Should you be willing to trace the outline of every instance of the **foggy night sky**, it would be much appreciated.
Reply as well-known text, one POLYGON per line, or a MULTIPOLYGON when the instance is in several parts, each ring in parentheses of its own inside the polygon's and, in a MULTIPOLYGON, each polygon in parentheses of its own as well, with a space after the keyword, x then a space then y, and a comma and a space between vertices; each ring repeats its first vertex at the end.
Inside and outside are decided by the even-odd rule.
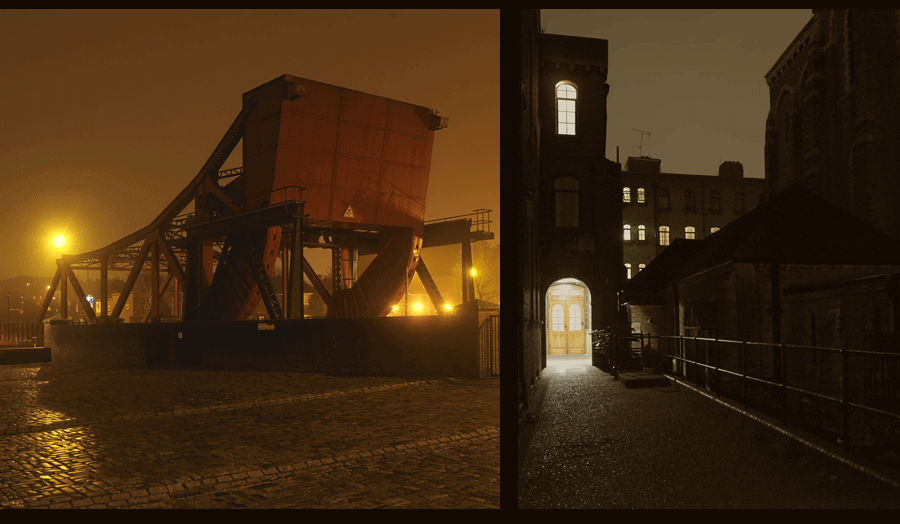
POLYGON ((624 165, 628 156, 638 156, 641 135, 633 127, 652 134, 643 138, 643 155, 661 159, 662 172, 716 175, 721 161, 741 161, 747 178, 764 178, 765 123, 769 108, 769 91, 764 76, 812 17, 812 9, 787 10, 541 10, 541 26, 546 33, 604 39, 608 40, 609 52, 608 80, 609 85, 606 157, 614 161, 618 145, 620 162, 624 165))
MULTIPOLYGON (((241 94, 285 73, 434 109, 449 119, 449 128, 435 132, 425 220, 469 213, 476 208, 491 208, 495 241, 499 240, 500 120, 499 115, 500 45, 498 11, 16 11, 0 10, 0 123, 0 279, 22 275, 53 276, 57 255, 50 246, 50 237, 65 230, 74 244, 66 249, 72 254, 98 249, 149 224, 196 175, 241 109, 241 94)), ((221 169, 242 166, 240 143, 221 169)))

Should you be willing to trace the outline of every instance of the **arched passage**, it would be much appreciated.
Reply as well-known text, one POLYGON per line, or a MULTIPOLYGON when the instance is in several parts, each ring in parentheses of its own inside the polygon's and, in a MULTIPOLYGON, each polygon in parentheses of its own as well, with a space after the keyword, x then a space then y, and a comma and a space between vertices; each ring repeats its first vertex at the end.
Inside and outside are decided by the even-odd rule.
POLYGON ((590 355, 591 307, 590 290, 584 282, 573 278, 564 278, 554 282, 548 287, 545 298, 546 310, 546 352, 547 356, 560 355, 590 355))

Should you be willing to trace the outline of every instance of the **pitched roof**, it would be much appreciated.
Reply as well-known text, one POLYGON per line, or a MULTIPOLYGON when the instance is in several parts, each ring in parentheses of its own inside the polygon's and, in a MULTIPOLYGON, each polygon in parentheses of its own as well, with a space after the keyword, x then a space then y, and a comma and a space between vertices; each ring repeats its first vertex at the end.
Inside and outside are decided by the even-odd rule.
POLYGON ((657 289, 676 279, 681 279, 729 261, 777 263, 844 265, 881 265, 900 264, 900 243, 862 220, 803 189, 797 184, 701 240, 686 240, 682 242, 694 244, 689 248, 679 247, 670 255, 666 254, 681 243, 676 241, 654 260, 625 287, 626 291, 649 291, 653 288, 657 289))

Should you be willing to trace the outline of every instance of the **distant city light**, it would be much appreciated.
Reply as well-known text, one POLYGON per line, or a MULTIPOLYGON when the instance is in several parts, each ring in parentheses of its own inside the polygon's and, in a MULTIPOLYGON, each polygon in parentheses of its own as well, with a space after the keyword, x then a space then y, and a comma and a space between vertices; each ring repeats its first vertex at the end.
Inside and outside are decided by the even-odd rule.
POLYGON ((416 311, 421 311, 423 307, 421 303, 420 302, 416 302, 415 304, 414 302, 413 309, 416 311))
POLYGON ((54 236, 52 240, 52 244, 55 249, 60 249, 66 245, 67 241, 66 237, 61 234, 57 234, 59 235, 54 236))

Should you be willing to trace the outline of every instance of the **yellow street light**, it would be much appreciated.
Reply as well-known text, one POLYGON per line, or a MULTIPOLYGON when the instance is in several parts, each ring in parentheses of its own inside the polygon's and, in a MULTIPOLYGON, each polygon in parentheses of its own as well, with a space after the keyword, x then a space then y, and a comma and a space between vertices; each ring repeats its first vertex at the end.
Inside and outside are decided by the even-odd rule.
POLYGON ((452 307, 448 302, 448 304, 444 304, 444 306, 443 306, 445 310, 449 311, 453 308, 452 307))
POLYGON ((420 302, 416 302, 413 307, 414 311, 421 311, 423 307, 421 303, 420 302))
POLYGON ((65 236, 61 234, 57 234, 57 235, 53 237, 52 241, 51 241, 54 248, 59 249, 63 248, 67 244, 67 240, 65 236))
POLYGON ((470 269, 470 273, 473 278, 474 277, 476 276, 476 271, 474 267, 470 269))

